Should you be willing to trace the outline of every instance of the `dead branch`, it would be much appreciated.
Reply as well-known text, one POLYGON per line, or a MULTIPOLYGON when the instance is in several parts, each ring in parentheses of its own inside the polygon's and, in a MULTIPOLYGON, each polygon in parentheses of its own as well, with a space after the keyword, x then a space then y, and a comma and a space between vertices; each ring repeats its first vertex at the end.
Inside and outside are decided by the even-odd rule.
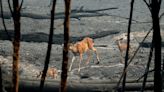
POLYGON ((0 0, 1 13, 2 20, 3 26, 9 40, 12 41, 12 39, 9 33, 8 32, 7 27, 6 27, 4 18, 3 11, 3 5, 2 0, 0 0))
POLYGON ((146 72, 141 76, 141 77, 136 80, 135 81, 135 82, 139 82, 145 75, 154 71, 154 69, 151 70, 146 72))
POLYGON ((146 0, 143 0, 147 6, 150 11, 151 9, 150 2, 149 0, 149 4, 146 0))
POLYGON ((9 8, 11 14, 13 15, 13 11, 11 7, 10 0, 8 0, 8 4, 9 8))

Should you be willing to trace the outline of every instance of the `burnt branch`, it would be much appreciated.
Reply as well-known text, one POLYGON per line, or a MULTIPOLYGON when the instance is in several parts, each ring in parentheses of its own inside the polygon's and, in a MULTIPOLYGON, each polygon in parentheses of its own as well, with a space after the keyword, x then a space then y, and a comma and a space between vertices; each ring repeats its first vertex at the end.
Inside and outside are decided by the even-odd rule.
MULTIPOLYGON (((125 70, 126 71, 122 71, 124 72, 122 73, 120 78, 118 82, 116 87, 118 88, 122 79, 124 75, 127 71, 128 67, 134 58, 141 47, 141 45, 139 45, 132 57, 131 59, 130 57, 130 61, 129 59, 128 64, 125 70)), ((152 27, 147 33, 141 42, 141 44, 144 43, 144 42, 152 30, 152 27)))
POLYGON ((8 0, 8 3, 9 9, 11 13, 12 15, 13 13, 13 11, 11 7, 10 0, 8 0))
POLYGON ((24 0, 22 0, 19 8, 19 11, 21 11, 24 0))
POLYGON ((147 6, 150 11, 151 9, 150 0, 149 0, 149 4, 146 0, 143 0, 147 6))
POLYGON ((19 55, 20 43, 20 38, 21 34, 20 29, 20 11, 18 10, 19 6, 19 0, 14 0, 13 3, 13 11, 14 9, 13 14, 14 28, 14 33, 13 48, 13 76, 12 80, 13 84, 12 88, 12 92, 18 92, 19 86, 19 65, 20 59, 19 61, 20 53, 19 55))
POLYGON ((2 0, 0 0, 1 13, 2 20, 3 26, 9 40, 12 41, 12 39, 7 29, 4 18, 3 11, 3 5, 2 0))

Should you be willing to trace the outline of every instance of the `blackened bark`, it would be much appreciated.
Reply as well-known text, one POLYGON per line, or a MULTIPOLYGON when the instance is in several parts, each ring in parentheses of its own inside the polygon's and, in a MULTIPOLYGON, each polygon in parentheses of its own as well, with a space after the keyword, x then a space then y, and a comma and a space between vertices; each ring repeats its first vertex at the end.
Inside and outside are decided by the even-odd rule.
POLYGON ((67 85, 67 78, 68 64, 68 49, 69 37, 69 33, 70 27, 69 29, 70 21, 70 10, 71 0, 65 0, 65 13, 64 28, 64 41, 63 56, 62 68, 61 79, 61 85, 60 92, 66 92, 67 90, 66 83, 67 85))
POLYGON ((49 39, 47 50, 47 52, 45 62, 44 69, 41 77, 40 88, 40 92, 42 92, 43 91, 44 83, 46 76, 48 68, 50 58, 51 54, 52 43, 53 41, 53 37, 54 29, 53 31, 54 27, 53 29, 54 25, 55 12, 56 0, 53 0, 53 4, 51 12, 51 21, 50 26, 49 39))
MULTIPOLYGON (((132 0, 131 3, 130 15, 129 19, 128 30, 127 43, 127 48, 126 52, 125 61, 124 71, 126 71, 127 66, 129 57, 128 58, 129 50, 130 36, 131 27, 131 23, 133 14, 133 10, 134 0, 132 0)), ((126 84, 126 72, 125 72, 122 85, 122 91, 124 92, 126 84)))
POLYGON ((0 92, 4 91, 1 89, 3 89, 2 80, 2 74, 1 67, 1 63, 0 66, 0 92))
MULTIPOLYGON (((119 86, 122 79, 124 75, 127 71, 127 68, 129 67, 126 67, 126 68, 121 75, 121 76, 116 86, 115 91, 116 92, 117 92, 117 89, 119 89, 119 86)), ((126 66, 129 66, 132 61, 139 50, 141 46, 142 45, 139 45, 132 57, 130 59, 128 63, 128 65, 126 66)), ((150 33, 152 29, 152 27, 145 36, 141 42, 142 44, 144 42, 150 33)), ((141 79, 143 77, 140 77, 137 81, 141 79)))
MULTIPOLYGON (((0 0, 0 2, 1 14, 4 27, 6 29, 5 23, 4 22, 3 11, 2 0, 0 0)), ((3 88, 2 81, 2 77, 1 64, 0 65, 0 92, 4 91, 2 90, 3 88)), ((5 30, 7 34, 8 34, 7 30, 5 30)))
POLYGON ((161 0, 157 1, 159 0, 153 0, 151 1, 152 3, 152 11, 151 11, 153 23, 153 35, 155 50, 155 59, 154 63, 155 65, 154 80, 154 92, 162 92, 162 82, 161 67, 161 40, 160 29, 159 20, 159 16, 160 4, 161 0))
POLYGON ((13 8, 14 10, 12 14, 13 15, 14 27, 14 35, 13 48, 13 52, 14 50, 13 55, 13 76, 12 83, 13 81, 12 90, 14 92, 18 92, 19 82, 19 55, 20 41, 20 35, 21 37, 20 32, 20 11, 19 11, 20 9, 19 4, 19 0, 13 0, 13 8))

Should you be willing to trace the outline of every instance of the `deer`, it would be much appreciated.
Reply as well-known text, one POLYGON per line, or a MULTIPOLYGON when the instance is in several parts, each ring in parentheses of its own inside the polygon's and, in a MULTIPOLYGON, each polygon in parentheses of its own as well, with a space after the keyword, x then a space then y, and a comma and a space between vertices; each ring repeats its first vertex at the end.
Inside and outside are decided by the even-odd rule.
POLYGON ((100 59, 99 58, 99 54, 98 56, 97 50, 94 46, 94 42, 92 38, 88 37, 85 37, 84 39, 73 44, 74 43, 69 43, 68 48, 68 50, 72 52, 73 54, 72 60, 69 68, 69 71, 71 71, 72 65, 75 59, 75 56, 79 55, 80 59, 79 63, 78 67, 79 65, 78 70, 78 72, 80 72, 80 68, 81 62, 83 59, 83 55, 86 51, 87 52, 87 56, 88 56, 86 63, 87 64, 88 64, 91 58, 90 50, 94 51, 96 55, 97 61, 96 65, 97 64, 99 64, 100 59))
MULTIPOLYGON (((123 54, 124 50, 125 52, 127 48, 127 44, 124 40, 123 42, 123 38, 119 38, 121 39, 118 39, 117 38, 116 43, 119 49, 121 56, 121 63, 125 62, 124 61, 123 54)), ((131 44, 129 47, 131 51, 131 44)))
MULTIPOLYGON (((51 68, 53 67, 49 68, 48 68, 46 76, 49 77, 54 78, 52 79, 57 79, 58 75, 58 70, 55 68, 51 68)), ((40 78, 43 73, 43 71, 39 72, 39 74, 37 75, 37 79, 39 76, 40 78)))

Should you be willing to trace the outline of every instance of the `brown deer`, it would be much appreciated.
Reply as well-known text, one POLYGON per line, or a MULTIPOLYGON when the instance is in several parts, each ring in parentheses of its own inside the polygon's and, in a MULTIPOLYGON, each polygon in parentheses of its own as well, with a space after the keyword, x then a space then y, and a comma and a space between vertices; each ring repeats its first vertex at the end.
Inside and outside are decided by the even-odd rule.
MULTIPOLYGON (((124 61, 124 59, 123 52, 126 51, 127 47, 127 44, 124 40, 123 42, 123 38, 119 38, 121 39, 116 40, 116 43, 119 49, 121 56, 121 63, 125 62, 124 61)), ((131 51, 131 46, 129 46, 129 47, 131 51)))
MULTIPOLYGON (((52 77, 53 79, 57 79, 58 75, 58 70, 55 68, 48 68, 46 76, 48 77, 52 77)), ((40 74, 37 75, 37 78, 41 76, 43 73, 42 71, 38 73, 40 74)))
POLYGON ((72 65, 75 59, 75 55, 79 54, 80 58, 79 66, 78 71, 79 73, 80 71, 80 65, 83 58, 84 57, 82 57, 84 52, 87 52, 88 53, 88 57, 86 63, 87 65, 89 62, 91 57, 89 49, 90 50, 91 50, 95 52, 97 59, 98 62, 95 64, 99 64, 100 59, 99 58, 97 51, 97 50, 94 46, 94 42, 92 38, 86 37, 81 41, 77 42, 74 44, 70 43, 69 45, 69 49, 73 54, 72 62, 71 62, 70 66, 69 71, 71 71, 72 65))

